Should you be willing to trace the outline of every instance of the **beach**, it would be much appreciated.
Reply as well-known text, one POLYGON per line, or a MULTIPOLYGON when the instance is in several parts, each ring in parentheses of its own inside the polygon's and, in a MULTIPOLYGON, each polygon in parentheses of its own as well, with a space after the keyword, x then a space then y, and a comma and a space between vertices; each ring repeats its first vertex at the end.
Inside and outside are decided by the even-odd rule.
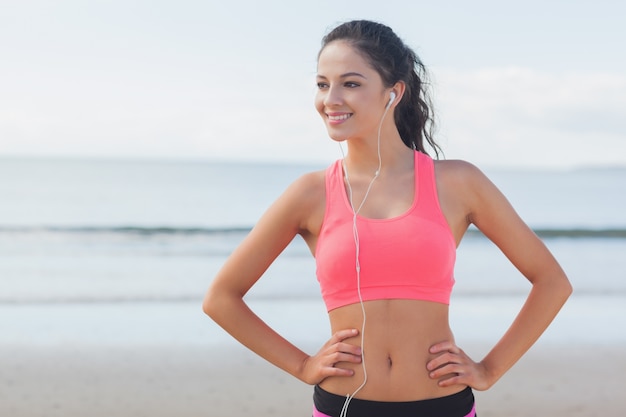
MULTIPOLYGON (((221 265, 272 200, 307 166, 115 161, 41 160, 3 160, 0 168, 0 282, 0 417, 175 416, 237 417, 242 416, 311 416, 313 388, 272 366, 238 344, 201 311, 202 296, 221 265)), ((495 172, 493 177, 532 227, 545 233, 545 241, 571 279, 575 293, 536 345, 491 390, 476 393, 478 416, 620 416, 625 408, 622 377, 626 372, 626 278, 626 220, 622 210, 626 203, 626 169, 561 172, 495 172)), ((478 361, 506 330, 521 307, 530 286, 491 243, 476 233, 468 233, 458 250, 449 320, 458 344, 478 361)), ((296 239, 245 297, 248 304, 268 324, 306 352, 313 354, 330 337, 327 316, 316 279, 314 259, 301 239, 296 239)))
MULTIPOLYGON (((235 342, 204 315, 199 304, 188 302, 156 303, 127 303, 119 302, 94 305, 65 304, 2 305, 0 309, 0 324, 5 329, 17 328, 10 320, 21 322, 22 333, 9 335, 0 348, 0 415, 13 417, 56 416, 153 416, 206 416, 215 417, 260 416, 310 416, 312 388, 266 362, 235 342)), ((611 335, 611 326, 597 326, 601 319, 611 320, 615 330, 624 328, 626 312, 622 297, 574 297, 542 338, 491 390, 476 393, 479 416, 565 416, 569 417, 619 416, 624 408, 622 375, 626 372, 625 341, 622 334, 611 335)), ((458 343, 475 359, 482 357, 511 318, 521 299, 513 298, 493 308, 483 308, 485 300, 459 300, 452 319, 458 343), (472 332, 472 323, 478 323, 483 332, 472 332)), ((314 353, 328 333, 323 317, 318 314, 323 307, 319 301, 276 302, 265 300, 250 303, 255 311, 305 351, 314 353)))
MULTIPOLYGON (((129 349, 92 348, 87 351, 69 349, 11 349, 4 347, 0 350, 3 361, 0 385, 0 415, 16 417, 55 416, 123 416, 193 416, 232 417, 253 415, 259 417, 292 416, 310 416, 312 388, 241 349, 208 349, 177 347, 148 347, 129 349)), ((624 406, 622 375, 626 369, 623 346, 610 347, 589 346, 558 349, 534 349, 489 391, 476 393, 479 416, 533 416, 570 417, 617 416, 623 414, 624 406)))

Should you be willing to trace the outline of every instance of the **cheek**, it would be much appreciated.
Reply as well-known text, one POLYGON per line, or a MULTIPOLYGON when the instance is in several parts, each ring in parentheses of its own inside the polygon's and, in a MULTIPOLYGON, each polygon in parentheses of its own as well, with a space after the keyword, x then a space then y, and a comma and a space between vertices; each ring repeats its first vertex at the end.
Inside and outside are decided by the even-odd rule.
POLYGON ((318 113, 322 116, 324 116, 324 100, 323 93, 322 93, 318 91, 315 96, 314 101, 314 105, 318 113))

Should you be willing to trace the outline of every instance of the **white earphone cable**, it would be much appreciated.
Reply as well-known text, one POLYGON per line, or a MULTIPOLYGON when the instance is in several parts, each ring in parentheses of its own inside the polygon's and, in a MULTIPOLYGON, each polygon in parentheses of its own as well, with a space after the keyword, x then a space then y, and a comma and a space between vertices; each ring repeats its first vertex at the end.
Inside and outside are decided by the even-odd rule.
POLYGON ((361 202, 357 209, 354 208, 353 195, 353 191, 350 183, 347 166, 345 162, 345 155, 340 142, 339 145, 342 156, 342 164, 346 183, 348 190, 350 204, 353 212, 353 236, 355 244, 355 266, 357 282, 357 291, 363 318, 361 332, 361 362, 364 376, 362 384, 351 394, 348 394, 341 411, 340 417, 346 417, 349 405, 354 396, 367 384, 367 372, 365 360, 364 342, 365 338, 366 312, 361 292, 360 259, 360 244, 357 225, 357 216, 364 205, 375 181, 379 176, 382 168, 381 145, 381 132, 383 122, 393 100, 392 99, 386 107, 378 127, 377 147, 378 163, 378 168, 368 186, 361 202))

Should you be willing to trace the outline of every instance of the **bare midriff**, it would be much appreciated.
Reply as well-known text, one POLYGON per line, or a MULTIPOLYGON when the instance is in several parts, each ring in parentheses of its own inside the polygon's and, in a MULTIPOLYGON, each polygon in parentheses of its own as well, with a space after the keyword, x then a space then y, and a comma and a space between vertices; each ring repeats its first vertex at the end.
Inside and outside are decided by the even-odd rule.
MULTIPOLYGON (((355 398, 379 401, 412 401, 447 396, 463 390, 466 386, 438 387, 438 381, 430 378, 427 363, 436 356, 429 353, 429 347, 436 343, 453 339, 448 320, 448 305, 429 301, 392 299, 369 301, 365 302, 366 322, 363 351, 367 375, 367 384, 356 394, 355 398)), ((351 394, 362 384, 364 377, 362 363, 339 362, 334 366, 354 370, 354 375, 350 377, 328 377, 319 386, 329 392, 341 395, 351 394)), ((357 303, 338 308, 329 312, 332 333, 345 329, 355 328, 361 330, 363 317, 361 305, 357 303)), ((361 334, 344 341, 361 347, 361 334)))

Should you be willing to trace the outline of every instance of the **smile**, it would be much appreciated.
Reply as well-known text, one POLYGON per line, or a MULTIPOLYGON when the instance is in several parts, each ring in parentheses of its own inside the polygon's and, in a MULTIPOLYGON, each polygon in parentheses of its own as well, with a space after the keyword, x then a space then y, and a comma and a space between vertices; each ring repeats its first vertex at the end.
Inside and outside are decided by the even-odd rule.
POLYGON ((334 121, 341 121, 349 119, 351 116, 352 118, 352 113, 345 113, 347 114, 336 115, 332 115, 328 114, 328 116, 329 120, 334 121))

